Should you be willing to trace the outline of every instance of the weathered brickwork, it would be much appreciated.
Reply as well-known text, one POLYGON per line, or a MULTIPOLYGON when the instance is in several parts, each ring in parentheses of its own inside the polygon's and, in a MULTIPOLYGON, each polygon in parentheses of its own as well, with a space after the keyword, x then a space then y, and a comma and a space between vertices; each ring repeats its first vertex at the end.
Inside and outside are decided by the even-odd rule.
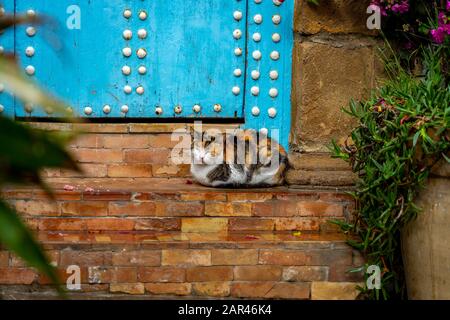
MULTIPOLYGON (((345 272, 353 267, 353 252, 344 242, 344 238, 334 235, 325 236, 280 234, 257 233, 251 240, 243 234, 218 234, 198 240, 201 234, 184 234, 174 233, 121 234, 113 233, 94 234, 66 233, 40 233, 40 240, 44 242, 47 252, 53 263, 58 269, 61 280, 65 282, 69 276, 66 272, 66 268, 71 265, 79 265, 81 273, 81 289, 72 293, 78 297, 87 298, 102 294, 112 297, 119 294, 138 295, 142 297, 191 296, 203 297, 308 299, 335 296, 339 297, 339 288, 345 288, 345 297, 356 296, 355 287, 361 276, 350 275, 345 272), (344 271, 340 279, 333 279, 333 272, 336 268, 344 271)), ((37 296, 43 293, 52 294, 49 279, 26 267, 20 260, 6 251, 0 251, 0 298, 17 297, 24 293, 22 285, 33 285, 33 290, 37 296)))
MULTIPOLYGON (((2 196, 19 211, 32 228, 41 231, 178 231, 189 233, 241 232, 264 231, 330 231, 329 220, 348 220, 354 207, 353 199, 343 192, 339 193, 328 191, 307 191, 282 188, 278 190, 243 190, 239 191, 201 188, 189 185, 166 185, 167 190, 159 190, 159 185, 150 179, 146 181, 146 191, 116 191, 117 185, 105 181, 101 189, 87 190, 83 187, 77 187, 82 183, 95 186, 95 180, 83 179, 71 179, 72 183, 76 189, 72 191, 66 191, 59 189, 55 192, 55 201, 48 199, 40 190, 5 190, 2 196)), ((135 188, 136 184, 121 182, 119 190, 129 190, 135 188)))

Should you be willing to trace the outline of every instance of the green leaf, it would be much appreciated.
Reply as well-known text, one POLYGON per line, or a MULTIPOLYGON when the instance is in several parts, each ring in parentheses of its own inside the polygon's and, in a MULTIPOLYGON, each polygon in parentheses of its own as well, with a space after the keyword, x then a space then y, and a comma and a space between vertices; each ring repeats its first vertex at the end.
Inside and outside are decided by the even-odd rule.
POLYGON ((56 286, 59 292, 63 294, 64 292, 61 286, 54 267, 50 264, 48 259, 43 252, 41 246, 37 243, 28 229, 18 216, 18 214, 2 201, 0 201, 0 242, 4 244, 8 249, 12 251, 24 260, 29 266, 37 269, 46 275, 56 286))

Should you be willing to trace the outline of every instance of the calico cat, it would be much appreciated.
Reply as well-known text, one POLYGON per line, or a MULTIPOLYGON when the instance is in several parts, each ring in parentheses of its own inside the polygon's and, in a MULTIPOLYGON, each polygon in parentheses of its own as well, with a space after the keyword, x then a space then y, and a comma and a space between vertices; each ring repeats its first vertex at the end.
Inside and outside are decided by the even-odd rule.
POLYGON ((191 154, 191 171, 192 175, 196 181, 203 185, 213 187, 266 187, 282 185, 284 181, 284 173, 287 166, 287 155, 283 147, 263 133, 253 130, 246 130, 238 129, 231 132, 223 133, 218 131, 214 132, 209 131, 203 132, 195 131, 191 132, 192 137, 191 154))

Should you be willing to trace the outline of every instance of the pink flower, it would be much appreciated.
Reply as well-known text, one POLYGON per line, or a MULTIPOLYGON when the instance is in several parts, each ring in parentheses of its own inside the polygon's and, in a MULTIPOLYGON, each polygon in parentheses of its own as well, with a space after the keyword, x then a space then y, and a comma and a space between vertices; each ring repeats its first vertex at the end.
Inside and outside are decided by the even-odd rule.
POLYGON ((447 0, 446 5, 446 10, 449 11, 450 11, 450 0, 447 0))
POLYGON ((436 29, 431 30, 431 36, 434 42, 438 44, 442 44, 444 42, 446 30, 442 27, 439 27, 436 29))

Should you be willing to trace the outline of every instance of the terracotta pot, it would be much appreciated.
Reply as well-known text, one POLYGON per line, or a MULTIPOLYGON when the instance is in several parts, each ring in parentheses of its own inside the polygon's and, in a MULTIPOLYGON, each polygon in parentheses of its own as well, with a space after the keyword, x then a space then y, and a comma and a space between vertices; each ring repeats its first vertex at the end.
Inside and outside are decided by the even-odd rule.
POLYGON ((423 210, 416 220, 411 223, 402 231, 402 246, 408 292, 409 299, 450 299, 450 165, 446 163, 440 163, 433 171, 425 190, 421 191, 416 202, 423 210))

